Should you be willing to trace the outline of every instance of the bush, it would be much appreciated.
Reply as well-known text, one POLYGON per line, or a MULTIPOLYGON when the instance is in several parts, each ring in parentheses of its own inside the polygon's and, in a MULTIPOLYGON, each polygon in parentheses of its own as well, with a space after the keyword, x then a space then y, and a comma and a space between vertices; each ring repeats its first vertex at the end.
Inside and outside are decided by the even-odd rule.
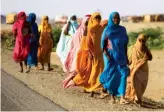
POLYGON ((147 44, 150 49, 163 49, 164 47, 164 38, 163 34, 162 29, 158 27, 159 28, 153 28, 143 29, 140 31, 136 32, 132 32, 128 33, 129 41, 128 46, 130 46, 134 44, 135 43, 138 36, 138 35, 142 33, 146 35, 148 38, 147 44))
POLYGON ((58 43, 60 38, 61 32, 62 31, 61 28, 57 27, 55 28, 54 28, 52 32, 54 40, 55 48, 57 47, 57 43, 58 43))

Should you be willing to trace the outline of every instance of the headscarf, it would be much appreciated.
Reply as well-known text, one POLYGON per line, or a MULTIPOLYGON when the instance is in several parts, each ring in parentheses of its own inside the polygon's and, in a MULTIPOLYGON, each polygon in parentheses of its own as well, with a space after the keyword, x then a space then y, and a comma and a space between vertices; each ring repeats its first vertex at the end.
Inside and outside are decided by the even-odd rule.
POLYGON ((51 26, 48 21, 49 21, 49 17, 48 16, 44 16, 43 15, 41 24, 44 32, 45 31, 51 32, 51 26))
POLYGON ((95 26, 99 25, 100 24, 95 18, 96 16, 100 16, 101 17, 100 13, 96 12, 92 14, 90 19, 88 23, 88 29, 90 29, 94 27, 95 26))
POLYGON ((25 12, 20 12, 17 16, 17 22, 18 22, 20 27, 23 28, 24 25, 26 21, 26 16, 25 12))
POLYGON ((119 15, 119 19, 121 18, 120 17, 119 13, 117 12, 112 12, 109 17, 108 22, 107 29, 111 31, 112 32, 118 32, 120 27, 120 24, 119 26, 120 22, 120 20, 119 21, 119 23, 118 25, 117 23, 116 25, 113 21, 114 15, 117 15, 115 14, 119 15))
MULTIPOLYGON (((119 14, 118 12, 112 12, 109 17, 108 22, 108 24, 103 32, 101 40, 101 49, 104 51, 105 48, 107 52, 111 57, 113 57, 118 64, 127 64, 127 59, 126 52, 125 52, 127 48, 126 49, 128 42, 128 38, 127 34, 126 29, 125 27, 118 25, 120 24, 115 24, 113 21, 114 15, 116 14, 120 15, 119 14)), ((107 60, 109 59, 105 60, 105 61, 109 61, 107 60)))
POLYGON ((75 14, 71 15, 67 21, 67 23, 70 22, 70 24, 71 22, 70 27, 72 27, 74 31, 75 32, 78 27, 77 18, 75 14), (74 21, 71 20, 74 15, 76 18, 76 20, 74 21))
POLYGON ((143 45, 140 41, 145 41, 145 43, 144 44, 146 44, 147 39, 145 35, 144 34, 140 34, 137 39, 137 40, 135 44, 136 47, 139 52, 142 52, 146 49, 144 47, 145 45, 143 45))
MULTIPOLYGON (((73 36, 71 47, 71 48, 75 46, 72 45, 79 46, 80 46, 80 43, 83 36, 84 32, 86 25, 85 27, 86 21, 91 17, 88 15, 86 15, 83 19, 77 30, 73 36), (78 38, 78 42, 77 40, 78 38), (76 42, 75 43, 75 41, 76 41, 76 42)), ((77 48, 76 47, 76 49, 77 49, 77 48)))
MULTIPOLYGON (((101 48, 104 49, 104 48, 107 43, 106 44, 104 40, 106 40, 108 36, 109 39, 110 37, 110 36, 114 34, 119 33, 119 35, 123 36, 127 35, 126 36, 128 35, 124 33, 126 33, 126 29, 119 25, 119 24, 115 24, 113 21, 114 15, 117 14, 119 15, 119 19, 120 17, 120 16, 118 12, 112 12, 109 17, 108 22, 108 24, 104 30, 102 35, 101 48)), ((120 21, 118 22, 120 23, 120 21)))
POLYGON ((27 19, 28 22, 33 23, 35 22, 36 18, 36 17, 35 13, 30 13, 27 19))

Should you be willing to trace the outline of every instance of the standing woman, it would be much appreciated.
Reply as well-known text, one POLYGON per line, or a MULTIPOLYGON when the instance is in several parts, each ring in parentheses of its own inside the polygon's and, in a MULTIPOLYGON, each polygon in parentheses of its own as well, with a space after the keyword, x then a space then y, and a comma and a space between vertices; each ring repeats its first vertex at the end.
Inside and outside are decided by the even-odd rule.
POLYGON ((44 64, 47 63, 48 65, 48 71, 54 70, 50 67, 50 62, 51 52, 54 45, 53 42, 53 38, 51 25, 48 23, 49 19, 48 16, 43 16, 41 25, 39 27, 39 31, 40 37, 39 41, 38 56, 38 60, 41 64, 42 66, 41 70, 44 70, 44 64))
POLYGON ((147 86, 148 80, 149 69, 148 64, 148 60, 152 60, 152 55, 149 49, 147 48, 146 43, 147 39, 145 35, 144 34, 140 34, 137 39, 136 43, 129 48, 128 53, 129 64, 130 70, 130 77, 129 75, 127 81, 126 98, 135 103, 139 104, 141 107, 142 101, 142 97, 144 93, 147 86))
POLYGON ((35 66, 36 70, 37 69, 38 57, 37 57, 39 42, 39 40, 38 27, 36 23, 35 24, 36 16, 34 13, 30 13, 27 19, 27 21, 31 24, 32 30, 32 32, 34 36, 33 38, 30 38, 30 51, 28 55, 27 62, 27 63, 29 66, 28 72, 29 71, 30 71, 31 66, 35 66))
POLYGON ((57 47, 56 52, 60 59, 63 65, 64 65, 65 59, 66 61, 66 56, 67 56, 71 46, 71 42, 72 38, 76 31, 78 27, 77 20, 76 16, 74 15, 72 15, 68 20, 66 25, 63 26, 65 27, 63 27, 59 42, 58 43, 57 47))
POLYGON ((27 69, 27 61, 26 61, 27 59, 30 47, 29 39, 33 36, 31 33, 31 28, 30 24, 26 21, 26 16, 25 12, 20 12, 17 16, 17 21, 14 23, 12 31, 13 31, 14 37, 16 41, 15 40, 15 45, 13 55, 13 59, 14 57, 15 62, 20 63, 20 66, 21 68, 19 72, 21 72, 22 74, 23 70, 23 60, 27 69))
POLYGON ((79 26, 77 30, 73 36, 71 41, 71 45, 68 55, 67 54, 66 59, 64 63, 64 67, 63 67, 65 72, 72 72, 76 70, 76 58, 77 52, 80 48, 80 44, 85 30, 86 29, 86 25, 88 22, 90 15, 86 15, 82 21, 82 22, 79 26))
POLYGON ((74 86, 78 86, 83 87, 85 91, 90 92, 91 92, 91 96, 93 96, 93 93, 96 91, 98 91, 103 88, 102 87, 99 81, 99 77, 101 73, 103 70, 104 65, 103 60, 103 56, 100 44, 101 44, 101 36, 103 29, 101 25, 100 26, 101 19, 101 15, 97 12, 96 12, 92 14, 88 24, 87 34, 85 42, 86 42, 86 48, 83 56, 83 60, 79 60, 81 61, 80 64, 77 65, 77 75, 70 81, 68 83, 66 87, 67 88, 73 87, 74 86))
POLYGON ((108 24, 103 33, 101 43, 101 47, 104 53, 104 59, 105 67, 100 77, 100 81, 106 91, 107 90, 111 95, 111 103, 115 103, 115 96, 120 96, 120 104, 124 104, 128 103, 125 99, 126 84, 126 80, 129 73, 129 69, 127 65, 127 50, 128 38, 125 27, 119 25, 120 21, 120 17, 118 12, 113 12, 112 14, 111 12, 108 22, 108 24))

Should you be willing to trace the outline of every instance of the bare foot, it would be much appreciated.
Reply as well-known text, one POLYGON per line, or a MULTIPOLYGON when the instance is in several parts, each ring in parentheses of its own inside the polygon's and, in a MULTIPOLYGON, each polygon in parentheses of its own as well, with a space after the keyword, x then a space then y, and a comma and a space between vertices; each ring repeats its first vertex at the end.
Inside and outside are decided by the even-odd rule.
POLYGON ((38 69, 40 70, 44 70, 44 67, 40 68, 38 69))
POLYGON ((110 104, 114 104, 116 101, 115 102, 115 98, 112 94, 111 97, 110 104))
POLYGON ((30 71, 30 69, 26 69, 25 73, 29 73, 30 71))
POLYGON ((125 104, 129 104, 129 102, 127 100, 123 99, 121 99, 120 102, 120 104, 124 105, 125 104))
POLYGON ((34 69, 34 70, 38 70, 38 66, 37 65, 34 69))
POLYGON ((19 73, 23 73, 23 69, 22 69, 17 72, 19 73))
POLYGON ((108 96, 110 95, 107 93, 101 93, 100 96, 101 99, 103 99, 108 96))

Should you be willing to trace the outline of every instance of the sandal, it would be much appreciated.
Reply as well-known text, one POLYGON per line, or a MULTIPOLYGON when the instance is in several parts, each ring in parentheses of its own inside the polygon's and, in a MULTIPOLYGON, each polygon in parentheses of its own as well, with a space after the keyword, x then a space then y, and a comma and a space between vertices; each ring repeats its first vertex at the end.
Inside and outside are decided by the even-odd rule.
POLYGON ((135 104, 140 107, 142 106, 142 103, 140 101, 134 100, 134 104, 135 104))
POLYGON ((27 73, 31 72, 30 71, 30 69, 28 69, 24 72, 27 73))
POLYGON ((54 69, 52 68, 48 68, 48 71, 52 71, 54 69))
POLYGON ((39 68, 39 70, 44 70, 43 66, 42 68, 39 68))
POLYGON ((114 100, 110 100, 109 103, 111 104, 115 104, 117 102, 114 100))
POLYGON ((124 105, 125 104, 129 104, 129 102, 124 99, 125 100, 120 100, 120 104, 124 105))
POLYGON ((102 99, 106 97, 110 95, 107 93, 102 93, 100 96, 101 100, 102 99))

